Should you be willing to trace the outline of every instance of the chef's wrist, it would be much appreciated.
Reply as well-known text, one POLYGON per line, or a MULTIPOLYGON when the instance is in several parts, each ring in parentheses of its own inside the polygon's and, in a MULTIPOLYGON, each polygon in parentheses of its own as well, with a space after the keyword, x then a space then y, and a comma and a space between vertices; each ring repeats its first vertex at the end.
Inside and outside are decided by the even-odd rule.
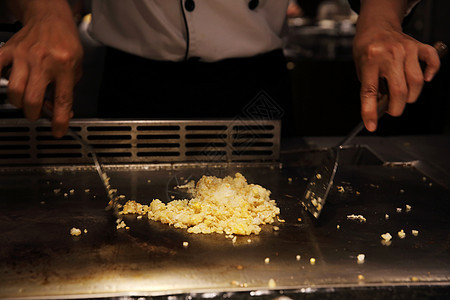
POLYGON ((408 10, 408 0, 361 0, 361 7, 357 27, 376 26, 381 27, 392 29, 398 31, 402 31, 402 21, 408 10))

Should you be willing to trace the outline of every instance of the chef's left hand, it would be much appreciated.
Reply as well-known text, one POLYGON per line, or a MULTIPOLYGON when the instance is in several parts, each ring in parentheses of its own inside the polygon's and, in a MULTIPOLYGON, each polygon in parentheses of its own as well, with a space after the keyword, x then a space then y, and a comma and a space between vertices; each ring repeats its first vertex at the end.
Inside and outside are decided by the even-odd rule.
POLYGON ((366 14, 362 10, 357 26, 357 32, 354 39, 353 48, 353 53, 358 75, 361 82, 361 115, 366 127, 370 131, 375 131, 377 126, 377 100, 379 96, 379 78, 386 78, 389 94, 389 104, 387 112, 393 116, 399 116, 403 113, 406 103, 412 103, 416 101, 425 82, 431 81, 441 65, 437 52, 432 46, 424 44, 403 33, 401 27, 401 19, 396 24, 392 19, 383 20, 385 15, 390 16, 387 12, 383 17, 366 14), (420 62, 424 63, 426 68, 422 71, 420 62))

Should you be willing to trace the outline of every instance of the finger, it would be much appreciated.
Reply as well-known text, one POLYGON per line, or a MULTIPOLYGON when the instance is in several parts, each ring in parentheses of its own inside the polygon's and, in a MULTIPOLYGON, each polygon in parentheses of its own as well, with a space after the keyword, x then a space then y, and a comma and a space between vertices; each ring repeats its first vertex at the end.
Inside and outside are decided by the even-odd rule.
POLYGON ((422 44, 419 48, 419 57, 420 61, 423 61, 426 65, 426 67, 424 73, 424 78, 427 82, 431 81, 439 69, 440 67, 440 61, 439 56, 435 48, 429 45, 422 44))
POLYGON ((372 132, 376 130, 377 124, 377 108, 378 86, 378 67, 375 65, 369 65, 365 64, 367 65, 362 66, 360 74, 361 74, 361 89, 360 93, 361 105, 361 115, 364 123, 367 130, 372 132))
POLYGON ((394 60, 391 64, 388 73, 384 76, 388 82, 389 96, 389 100, 388 113, 393 116, 399 116, 402 114, 405 107, 408 95, 408 91, 404 66, 404 60, 394 60))
POLYGON ((25 90, 23 105, 24 114, 27 119, 31 120, 35 120, 39 119, 45 94, 46 89, 50 81, 39 71, 35 68, 30 71, 30 75, 25 90))
POLYGON ((55 83, 55 95, 53 112, 52 129, 53 135, 58 138, 64 136, 68 129, 69 121, 73 115, 72 110, 74 79, 70 72, 65 74, 65 75, 58 78, 55 83))
POLYGON ((9 79, 8 88, 8 100, 10 103, 18 108, 23 108, 23 102, 24 94, 28 79, 29 73, 29 69, 27 64, 23 61, 14 61, 13 65, 9 79))
POLYGON ((13 56, 11 51, 8 51, 8 48, 4 48, 2 47, 4 46, 0 47, 0 74, 4 75, 3 74, 2 69, 11 64, 13 59, 13 56))
POLYGON ((424 83, 424 78, 419 62, 417 53, 409 53, 405 60, 405 75, 407 83, 408 93, 406 101, 408 103, 412 103, 416 101, 420 94, 424 83))

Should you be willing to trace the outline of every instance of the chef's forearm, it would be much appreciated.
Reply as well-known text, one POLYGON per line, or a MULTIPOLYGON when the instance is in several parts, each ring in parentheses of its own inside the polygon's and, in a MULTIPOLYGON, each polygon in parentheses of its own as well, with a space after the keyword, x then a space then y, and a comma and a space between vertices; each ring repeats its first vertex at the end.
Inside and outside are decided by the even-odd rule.
POLYGON ((34 19, 41 19, 47 16, 52 15, 59 15, 61 19, 72 20, 72 15, 70 7, 66 0, 6 0, 8 6, 16 18, 24 24, 34 19))

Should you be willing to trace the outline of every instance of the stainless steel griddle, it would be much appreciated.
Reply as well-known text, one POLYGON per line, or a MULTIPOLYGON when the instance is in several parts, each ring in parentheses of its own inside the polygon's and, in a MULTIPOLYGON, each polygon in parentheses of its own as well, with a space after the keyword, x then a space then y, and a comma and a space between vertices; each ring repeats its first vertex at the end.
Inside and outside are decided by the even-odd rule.
MULTIPOLYGON (((272 155, 279 150, 278 125, 257 123, 250 125, 241 123, 247 130, 245 149, 239 149, 255 155, 253 146, 264 152, 259 157, 232 159, 222 155, 220 160, 212 160, 213 152, 197 149, 198 153, 210 153, 210 159, 188 161, 174 160, 151 163, 113 160, 126 160, 109 155, 104 155, 105 168, 111 178, 111 184, 128 198, 147 204, 155 197, 165 202, 186 196, 173 187, 190 179, 198 180, 202 175, 226 176, 239 172, 245 175, 250 183, 257 183, 271 190, 281 210, 281 218, 286 222, 277 222, 278 232, 265 225, 260 235, 238 236, 235 243, 221 235, 194 235, 182 230, 148 220, 137 220, 135 216, 125 216, 124 220, 130 229, 116 229, 116 219, 104 209, 108 199, 93 166, 77 157, 75 164, 61 161, 65 149, 53 149, 53 163, 36 164, 49 156, 27 163, 3 149, 3 166, 0 170, 0 246, 0 298, 83 298, 180 295, 184 297, 216 297, 312 294, 325 291, 377 289, 387 291, 436 288, 440 294, 448 292, 450 269, 449 234, 450 190, 423 172, 431 167, 420 161, 389 161, 366 145, 351 146, 344 149, 339 170, 321 218, 316 222, 301 207, 300 201, 307 181, 324 152, 321 148, 295 147, 284 151, 279 159, 272 155), (380 235, 389 231, 393 237, 391 246, 382 245, 380 235), (362 214, 367 220, 366 224, 346 219, 349 214, 362 214), (88 232, 77 237, 69 235, 72 226, 88 232), (365 263, 357 264, 357 254, 365 254, 365 263), (402 240, 396 235, 403 228, 407 236, 402 240), (412 229, 420 231, 418 237, 411 234, 412 229), (310 258, 316 258, 316 265, 310 265, 310 258), (406 205, 411 205, 411 211, 406 212, 406 205), (268 284, 272 278, 277 286, 268 284)), ((2 145, 19 145, 10 131, 22 126, 34 134, 36 125, 17 123, 2 126, 1 133, 2 145)), ((226 142, 223 147, 226 153, 238 154, 239 150, 226 142)), ((226 131, 230 128, 224 120, 218 128, 207 125, 209 129, 226 131)), ((32 161, 34 151, 22 151, 21 158, 32 161)), ((117 127, 106 124, 102 136, 109 135, 108 128, 117 132, 117 127)), ((79 128, 95 127, 100 124, 79 122, 79 128)), ((178 145, 186 145, 182 132, 178 145)), ((139 124, 149 130, 155 124, 139 124)), ((129 147, 139 149, 133 139, 129 147)), ((178 129, 185 130, 185 124, 180 122, 178 129)), ((203 147, 219 147, 204 142, 203 147)), ((134 121, 129 121, 127 126, 134 128, 134 121)), ((235 147, 245 145, 234 140, 235 147)), ((35 140, 52 140, 48 137, 35 140)))

